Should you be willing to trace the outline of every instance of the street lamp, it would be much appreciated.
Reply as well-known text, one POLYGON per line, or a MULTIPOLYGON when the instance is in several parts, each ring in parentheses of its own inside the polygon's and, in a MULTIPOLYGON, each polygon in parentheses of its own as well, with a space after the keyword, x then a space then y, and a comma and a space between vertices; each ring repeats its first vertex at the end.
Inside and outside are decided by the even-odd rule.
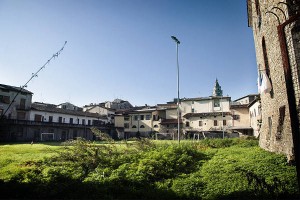
POLYGON ((180 118, 179 114, 180 116, 179 103, 180 102, 179 95, 179 69, 178 54, 178 46, 180 43, 180 42, 175 36, 171 36, 171 37, 176 43, 176 49, 177 65, 177 95, 178 93, 177 102, 177 110, 178 126, 178 141, 180 144, 180 118))

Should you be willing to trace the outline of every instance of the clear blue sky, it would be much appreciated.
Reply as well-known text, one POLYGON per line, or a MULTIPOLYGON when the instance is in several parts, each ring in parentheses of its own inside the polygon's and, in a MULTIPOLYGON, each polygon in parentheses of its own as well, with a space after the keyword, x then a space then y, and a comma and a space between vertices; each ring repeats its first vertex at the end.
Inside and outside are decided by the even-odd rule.
POLYGON ((188 0, 80 0, 0 0, 0 64, 1 74, 0 83, 16 86, 24 85, 31 75, 35 72, 57 51, 63 46, 64 40, 68 42, 63 52, 40 72, 38 77, 28 84, 28 89, 34 93, 32 101, 37 101, 56 104, 68 101, 78 106, 120 98, 128 101, 135 105, 153 105, 169 101, 177 96, 176 59, 176 45, 170 36, 174 35, 182 42, 179 46, 180 81, 180 97, 206 97, 211 95, 215 80, 217 77, 223 90, 223 94, 231 96, 233 100, 252 93, 257 93, 256 78, 257 80, 256 62, 252 31, 247 25, 247 9, 245 0, 222 0, 218 1, 188 0))

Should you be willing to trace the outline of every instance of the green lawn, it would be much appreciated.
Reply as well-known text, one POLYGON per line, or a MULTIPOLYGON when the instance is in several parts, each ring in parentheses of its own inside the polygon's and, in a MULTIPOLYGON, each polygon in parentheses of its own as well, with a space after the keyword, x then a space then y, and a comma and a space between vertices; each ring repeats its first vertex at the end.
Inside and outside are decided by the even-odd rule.
POLYGON ((60 143, 56 143, 51 143, 35 144, 31 145, 30 143, 24 144, 1 144, 0 147, 0 179, 4 180, 8 179, 14 174, 21 170, 22 168, 27 166, 21 165, 27 161, 37 161, 55 154, 58 152, 56 151, 63 149, 63 146, 60 145, 60 143))
POLYGON ((100 142, 94 143, 80 140, 70 143, 66 146, 60 143, 28 144, 18 144, 0 145, 0 192, 3 187, 3 198, 62 198, 71 199, 75 198, 84 199, 204 199, 268 199, 297 198, 298 190, 295 167, 287 164, 285 156, 268 152, 263 150, 257 146, 258 140, 240 139, 208 139, 196 142, 183 140, 179 146, 177 141, 153 141, 147 140, 124 142, 100 142))

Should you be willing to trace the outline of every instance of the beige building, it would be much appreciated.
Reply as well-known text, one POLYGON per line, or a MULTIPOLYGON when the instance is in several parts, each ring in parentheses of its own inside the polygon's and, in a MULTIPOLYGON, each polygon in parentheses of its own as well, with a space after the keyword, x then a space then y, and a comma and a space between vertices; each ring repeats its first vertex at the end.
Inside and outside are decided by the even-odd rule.
POLYGON ((257 137, 258 138, 260 134, 261 122, 262 122, 261 107, 260 99, 256 99, 253 101, 248 105, 250 117, 250 126, 252 127, 253 131, 253 136, 257 137))
POLYGON ((285 153, 289 159, 293 159, 294 155, 294 143, 299 143, 299 115, 298 111, 300 96, 299 81, 300 47, 300 26, 299 1, 287 0, 274 0, 270 1, 260 0, 247 0, 248 12, 248 25, 253 29, 254 40, 256 52, 257 65, 259 77, 258 83, 261 101, 261 110, 260 145, 261 147, 270 151, 285 153))
POLYGON ((29 116, 28 111, 29 111, 31 106, 32 96, 33 93, 23 88, 0 84, 0 118, 16 119, 23 120, 28 120, 29 116))

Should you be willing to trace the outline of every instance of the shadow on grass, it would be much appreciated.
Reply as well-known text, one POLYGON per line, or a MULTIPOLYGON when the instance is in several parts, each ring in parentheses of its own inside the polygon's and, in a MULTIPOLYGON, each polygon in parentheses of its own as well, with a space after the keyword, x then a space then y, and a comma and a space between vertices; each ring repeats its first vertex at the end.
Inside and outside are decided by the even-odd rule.
POLYGON ((140 184, 129 182, 123 182, 95 183, 89 183, 83 182, 76 180, 65 179, 58 182, 53 182, 45 184, 37 183, 21 183, 13 181, 7 182, 0 181, 0 199, 180 199, 174 192, 164 190, 160 190, 153 187, 153 186, 146 183, 144 184, 140 184))

